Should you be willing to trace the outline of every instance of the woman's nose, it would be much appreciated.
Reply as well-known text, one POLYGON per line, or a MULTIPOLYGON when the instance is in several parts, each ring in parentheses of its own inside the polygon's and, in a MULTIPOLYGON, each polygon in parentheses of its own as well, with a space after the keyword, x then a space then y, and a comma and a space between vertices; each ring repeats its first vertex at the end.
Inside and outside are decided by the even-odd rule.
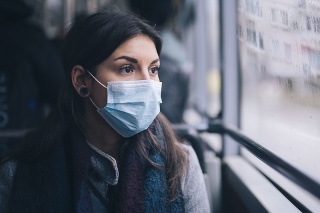
POLYGON ((138 79, 136 80, 150 80, 150 77, 148 69, 146 69, 148 68, 144 69, 139 72, 138 79))

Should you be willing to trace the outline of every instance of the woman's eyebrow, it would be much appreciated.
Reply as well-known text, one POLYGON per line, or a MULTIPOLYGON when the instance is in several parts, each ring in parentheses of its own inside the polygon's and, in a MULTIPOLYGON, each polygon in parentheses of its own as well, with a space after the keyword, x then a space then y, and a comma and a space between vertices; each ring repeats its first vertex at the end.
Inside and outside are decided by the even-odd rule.
MULTIPOLYGON (((127 56, 121 56, 115 59, 114 60, 114 61, 122 59, 124 59, 131 62, 136 63, 138 63, 138 60, 134 58, 127 56)), ((151 62, 151 64, 153 64, 159 62, 159 58, 156 59, 151 62)))
POLYGON ((153 64, 159 62, 159 58, 156 59, 150 63, 153 64))
POLYGON ((121 56, 115 59, 114 60, 114 61, 122 59, 124 59, 134 63, 138 63, 138 60, 134 58, 127 56, 121 56))

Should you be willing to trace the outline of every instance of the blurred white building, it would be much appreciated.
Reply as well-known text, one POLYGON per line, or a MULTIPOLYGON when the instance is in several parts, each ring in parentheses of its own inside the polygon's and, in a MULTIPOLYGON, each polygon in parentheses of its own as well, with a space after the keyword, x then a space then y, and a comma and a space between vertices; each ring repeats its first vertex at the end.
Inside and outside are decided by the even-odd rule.
POLYGON ((300 93, 305 89, 305 83, 312 87, 320 87, 320 1, 308 0, 282 0, 281 2, 272 0, 239 0, 238 3, 238 29, 240 57, 241 68, 243 72, 248 72, 257 78, 264 77, 278 78, 280 82, 285 82, 287 88, 294 89, 300 93))

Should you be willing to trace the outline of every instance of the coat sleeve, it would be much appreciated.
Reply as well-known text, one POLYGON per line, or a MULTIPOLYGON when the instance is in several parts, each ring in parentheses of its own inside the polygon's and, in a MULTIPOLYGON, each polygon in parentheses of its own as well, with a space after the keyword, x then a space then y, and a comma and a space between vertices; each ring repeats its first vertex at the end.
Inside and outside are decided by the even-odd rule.
POLYGON ((8 211, 9 201, 11 193, 12 188, 13 180, 15 173, 17 165, 16 161, 7 161, 1 164, 0 165, 0 212, 3 213, 7 213, 8 211))
POLYGON ((187 173, 185 177, 182 182, 182 191, 184 196, 185 208, 187 213, 209 213, 210 209, 208 197, 203 174, 197 157, 195 152, 192 147, 188 145, 183 145, 187 149, 188 155, 188 159, 189 163, 187 173))

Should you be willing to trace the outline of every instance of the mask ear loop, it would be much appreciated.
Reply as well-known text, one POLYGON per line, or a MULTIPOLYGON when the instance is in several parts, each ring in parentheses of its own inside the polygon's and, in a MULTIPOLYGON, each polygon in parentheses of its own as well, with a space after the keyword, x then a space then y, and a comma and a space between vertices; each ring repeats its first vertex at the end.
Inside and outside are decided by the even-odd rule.
MULTIPOLYGON (((92 77, 93 77, 95 81, 96 81, 102 86, 107 89, 107 87, 101 83, 98 79, 93 76, 90 71, 86 70, 91 76, 92 77)), ((98 110, 99 109, 95 103, 93 101, 89 95, 89 98, 92 103, 96 108, 98 110)))
POLYGON ((98 110, 99 109, 96 104, 95 104, 91 98, 90 96, 89 99, 96 108, 98 110))
POLYGON ((97 78, 92 75, 90 71, 86 70, 91 76, 93 79, 94 77, 94 80, 98 82, 101 86, 107 89, 107 87, 100 82, 97 78))

